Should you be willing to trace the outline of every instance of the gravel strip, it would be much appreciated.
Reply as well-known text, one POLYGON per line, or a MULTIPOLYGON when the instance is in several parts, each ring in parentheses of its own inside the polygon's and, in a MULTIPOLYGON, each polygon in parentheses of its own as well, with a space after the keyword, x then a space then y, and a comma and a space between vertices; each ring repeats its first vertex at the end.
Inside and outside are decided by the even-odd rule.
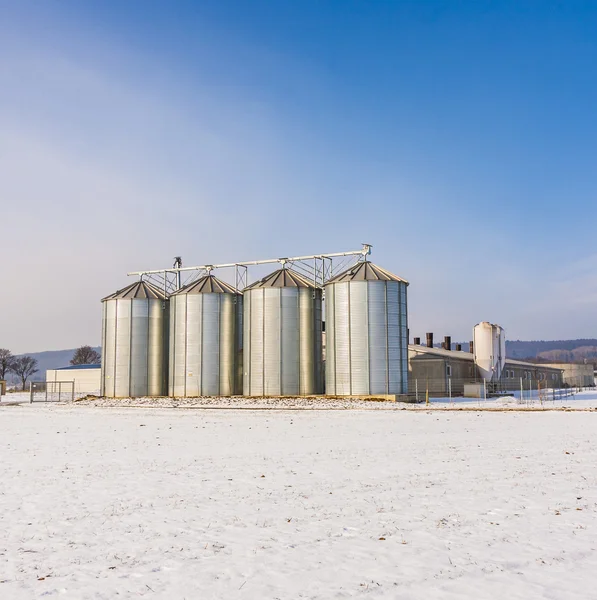
POLYGON ((308 410, 385 410, 398 411, 402 410, 463 411, 471 412, 484 411, 496 412, 523 411, 591 411, 597 410, 589 407, 580 407, 540 405, 528 406, 517 404, 505 404, 494 401, 477 405, 473 403, 461 404, 413 404, 389 401, 330 398, 264 398, 230 397, 171 398, 165 397, 124 398, 118 399, 89 397, 73 402, 77 405, 112 408, 128 407, 133 408, 172 408, 197 409, 308 410))

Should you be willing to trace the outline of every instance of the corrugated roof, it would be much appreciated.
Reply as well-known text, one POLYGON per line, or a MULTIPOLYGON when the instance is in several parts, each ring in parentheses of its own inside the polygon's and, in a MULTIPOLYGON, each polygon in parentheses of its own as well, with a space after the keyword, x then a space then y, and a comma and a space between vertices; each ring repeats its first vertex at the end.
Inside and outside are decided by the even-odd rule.
POLYGON ((76 365, 70 365, 68 366, 55 369, 56 370, 70 370, 91 369, 99 369, 101 368, 101 364, 80 364, 76 365))
POLYGON ((214 293, 224 293, 235 294, 239 293, 232 286, 213 275, 209 274, 190 284, 182 288, 174 294, 176 295, 189 294, 214 293))
POLYGON ((517 366, 524 366, 533 368, 544 369, 556 370, 560 371, 561 369, 549 365, 545 363, 535 363, 517 360, 509 358, 506 358, 506 363, 517 366))
POLYGON ((159 299, 163 300, 167 298, 163 291, 150 283, 145 281, 138 281, 102 299, 102 301, 117 299, 159 299))
POLYGON ((422 345, 409 345, 408 347, 409 351, 413 351, 422 354, 426 354, 462 360, 467 360, 474 361, 474 355, 468 352, 453 350, 446 350, 442 348, 432 348, 422 345))
POLYGON ((330 279, 327 283, 334 283, 352 281, 373 281, 377 280, 386 281, 395 281, 404 283, 408 285, 407 281, 370 262, 360 262, 352 267, 330 279))
POLYGON ((282 268, 270 274, 259 281, 252 284, 244 290, 263 288, 278 288, 287 287, 310 288, 315 288, 314 284, 298 273, 290 269, 286 269, 282 268))
MULTIPOLYGON (((409 351, 417 352, 419 354, 424 354, 454 359, 474 361, 474 354, 468 352, 453 350, 446 350, 442 348, 429 348, 423 345, 409 345, 408 347, 409 351)), ((559 370, 546 364, 532 363, 513 359, 506 357, 506 365, 553 370, 559 370)))

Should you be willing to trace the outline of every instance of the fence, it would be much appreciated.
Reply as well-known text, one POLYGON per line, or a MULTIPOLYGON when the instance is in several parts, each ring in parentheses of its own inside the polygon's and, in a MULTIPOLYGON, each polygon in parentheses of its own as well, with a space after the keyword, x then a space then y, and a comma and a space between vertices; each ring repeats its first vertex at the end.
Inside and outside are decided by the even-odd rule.
POLYGON ((451 400, 466 397, 473 399, 487 400, 493 398, 503 396, 512 396, 520 404, 561 400, 574 395, 584 389, 580 386, 570 386, 566 384, 553 383, 548 380, 529 378, 510 379, 493 383, 485 380, 454 378, 448 376, 444 378, 409 378, 408 396, 416 402, 423 402, 433 399, 451 400))
POLYGON ((50 381, 46 382, 30 382, 30 403, 37 402, 56 402, 73 401, 75 398, 75 381, 50 381))

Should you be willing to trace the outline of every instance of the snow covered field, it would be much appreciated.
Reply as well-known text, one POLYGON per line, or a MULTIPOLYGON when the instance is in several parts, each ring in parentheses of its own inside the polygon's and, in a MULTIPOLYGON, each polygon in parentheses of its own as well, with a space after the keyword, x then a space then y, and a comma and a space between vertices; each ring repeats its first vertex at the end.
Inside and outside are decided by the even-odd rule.
POLYGON ((91 405, 21 405, 0 408, 1 475, 0 480, 0 599, 61 598, 82 599, 145 598, 190 599, 390 598, 409 599, 584 599, 597 598, 597 414, 590 412, 451 412, 428 410, 272 411, 97 408, 91 405))

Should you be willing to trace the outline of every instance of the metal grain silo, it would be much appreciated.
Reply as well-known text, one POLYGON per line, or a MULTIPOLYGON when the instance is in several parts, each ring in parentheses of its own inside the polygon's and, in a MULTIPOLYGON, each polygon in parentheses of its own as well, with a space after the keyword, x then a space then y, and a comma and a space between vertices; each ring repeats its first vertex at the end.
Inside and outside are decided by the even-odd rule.
POLYGON ((167 357, 168 301, 164 293, 153 285, 144 281, 139 281, 103 299, 102 356, 102 371, 101 392, 103 396, 116 397, 162 396, 166 394, 167 374, 167 357))
POLYGON ((322 292, 301 275, 289 269, 282 268, 244 290, 244 364, 243 393, 247 396, 293 396, 319 394, 323 392, 322 365, 322 292))
POLYGON ((170 297, 170 337, 169 396, 180 397, 232 395, 241 392, 237 372, 242 336, 242 296, 230 285, 209 274, 180 290, 170 297))
POLYGON ((336 395, 407 394, 408 388, 407 282, 370 262, 360 262, 352 268, 331 279, 325 286, 326 336, 326 395, 336 395))

